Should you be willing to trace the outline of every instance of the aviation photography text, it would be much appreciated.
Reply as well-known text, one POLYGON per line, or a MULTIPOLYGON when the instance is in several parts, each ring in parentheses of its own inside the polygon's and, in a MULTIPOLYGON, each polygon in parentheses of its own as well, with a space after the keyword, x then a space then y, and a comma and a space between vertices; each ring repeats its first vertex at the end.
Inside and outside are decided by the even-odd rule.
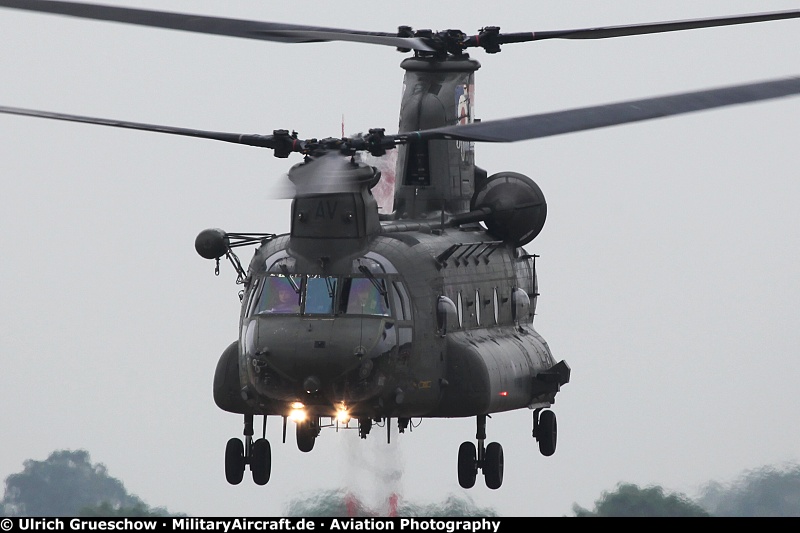
POLYGON ((250 518, 226 518, 212 519, 181 517, 176 518, 6 518, 0 521, 1 532, 24 531, 208 531, 225 533, 241 531, 411 531, 452 533, 461 532, 487 532, 498 533, 502 520, 498 519, 390 518, 278 518, 272 519, 250 518))

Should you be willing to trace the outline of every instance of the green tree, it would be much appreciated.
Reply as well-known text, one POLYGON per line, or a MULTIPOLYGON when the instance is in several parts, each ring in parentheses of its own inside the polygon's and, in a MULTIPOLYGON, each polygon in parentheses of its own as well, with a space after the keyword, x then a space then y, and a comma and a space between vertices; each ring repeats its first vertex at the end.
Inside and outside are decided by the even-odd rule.
POLYGON ((174 517, 187 516, 183 514, 171 514, 163 507, 152 508, 140 502, 134 506, 115 508, 108 502, 104 502, 99 505, 94 507, 86 507, 80 510, 79 516, 84 517, 166 517, 170 516, 174 517))
POLYGON ((145 503, 135 495, 129 494, 121 481, 108 475, 105 465, 91 463, 89 453, 84 450, 71 451, 63 450, 54 452, 44 461, 26 460, 22 472, 6 477, 5 495, 0 505, 4 514, 11 516, 77 516, 83 510, 108 514, 113 516, 115 512, 152 512, 145 503))
POLYGON ((590 511, 577 505, 573 505, 573 511, 577 517, 698 517, 710 516, 705 510, 683 494, 677 493, 666 493, 662 487, 658 486, 641 488, 634 484, 618 484, 616 492, 603 492, 600 498, 595 503, 595 511, 590 511))
POLYGON ((735 482, 728 486, 715 482, 709 483, 704 489, 702 495, 697 502, 716 516, 741 517, 800 517, 800 464, 781 468, 769 466, 746 472, 735 482))
POLYGON ((402 505, 398 510, 398 516, 417 517, 495 517, 499 516, 493 508, 487 507, 478 507, 472 500, 450 494, 444 501, 440 503, 418 504, 410 503, 402 505))

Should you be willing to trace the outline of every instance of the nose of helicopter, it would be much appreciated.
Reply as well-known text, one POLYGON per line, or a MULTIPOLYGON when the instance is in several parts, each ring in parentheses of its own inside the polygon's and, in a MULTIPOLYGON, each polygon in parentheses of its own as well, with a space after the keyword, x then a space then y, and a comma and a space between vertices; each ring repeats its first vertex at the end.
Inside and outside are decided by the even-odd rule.
POLYGON ((296 317, 255 317, 244 330, 244 350, 250 384, 258 393, 271 399, 289 402, 319 403, 330 406, 358 401, 375 394, 376 388, 367 385, 373 376, 376 359, 392 349, 394 342, 384 342, 388 335, 386 321, 380 318, 300 318, 296 317))

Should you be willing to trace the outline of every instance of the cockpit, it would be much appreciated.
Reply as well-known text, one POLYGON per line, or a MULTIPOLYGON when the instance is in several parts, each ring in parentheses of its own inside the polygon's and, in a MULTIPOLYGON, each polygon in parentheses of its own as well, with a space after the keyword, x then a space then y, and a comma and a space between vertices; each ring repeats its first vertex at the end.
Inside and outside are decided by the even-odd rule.
POLYGON ((246 316, 297 315, 306 316, 358 316, 392 317, 402 320, 410 320, 410 303, 407 292, 393 267, 382 257, 356 259, 353 263, 352 273, 348 275, 328 276, 295 273, 293 258, 285 257, 270 257, 263 273, 253 279, 254 284, 246 310, 246 316))
POLYGON ((243 310, 240 338, 240 353, 244 360, 240 367, 246 369, 250 385, 262 395, 277 401, 319 405, 354 405, 384 393, 389 367, 394 376, 404 375, 413 357, 414 332, 411 299, 402 277, 386 258, 374 253, 353 260, 349 269, 337 264, 336 273, 304 272, 297 268, 297 262, 283 250, 266 259, 263 271, 253 269, 243 310))
POLYGON ((251 307, 248 311, 248 315, 293 314, 298 315, 358 315, 391 316, 391 310, 387 280, 383 278, 346 276, 347 277, 328 277, 308 275, 267 274, 256 280, 251 307))

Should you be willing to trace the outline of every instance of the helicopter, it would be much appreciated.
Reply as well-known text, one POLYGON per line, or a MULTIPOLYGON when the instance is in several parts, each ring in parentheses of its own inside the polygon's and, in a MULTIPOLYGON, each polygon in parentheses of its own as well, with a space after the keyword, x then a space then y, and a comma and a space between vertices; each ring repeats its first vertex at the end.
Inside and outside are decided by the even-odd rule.
POLYGON ((225 454, 226 479, 239 484, 248 465, 258 485, 270 480, 270 444, 264 437, 254 440, 253 416, 278 416, 284 420, 294 419, 298 449, 311 452, 327 417, 329 428, 354 420, 360 435, 366 439, 375 423, 389 428, 393 419, 402 433, 414 418, 476 417, 478 443, 464 442, 458 450, 458 479, 463 488, 472 487, 481 470, 490 489, 501 487, 504 467, 502 445, 486 442, 486 418, 492 413, 525 408, 533 410, 533 434, 544 456, 555 453, 557 426, 552 406, 559 388, 570 381, 567 361, 556 361, 545 341, 533 327, 538 291, 536 257, 524 249, 543 229, 547 206, 540 188, 529 177, 509 171, 490 174, 474 165, 475 142, 512 142, 799 93, 797 78, 550 114, 478 123, 471 114, 475 72, 480 66, 465 50, 478 47, 495 54, 502 45, 552 38, 602 38, 800 17, 797 11, 646 25, 505 35, 491 26, 470 37, 455 30, 435 33, 402 27, 397 33, 386 34, 230 20, 64 2, 0 2, 0 6, 285 42, 345 40, 396 47, 414 55, 400 63, 406 74, 397 135, 377 129, 352 138, 302 139, 285 129, 267 135, 228 134, 10 108, 2 112, 191 136, 270 148, 280 158, 299 152, 305 159, 288 172, 295 189, 291 232, 286 235, 229 233, 216 229, 203 231, 196 240, 196 250, 207 260, 230 259, 242 285, 241 336, 222 353, 214 380, 214 399, 221 409, 244 416, 244 440, 230 439, 225 454), (372 191, 381 177, 375 169, 358 160, 361 153, 376 156, 397 149, 395 204, 391 215, 379 215, 372 191), (232 248, 251 244, 258 246, 248 269, 242 268, 232 248), (281 311, 274 300, 282 293, 293 294, 294 304, 281 311), (364 293, 371 304, 352 304, 364 293))

